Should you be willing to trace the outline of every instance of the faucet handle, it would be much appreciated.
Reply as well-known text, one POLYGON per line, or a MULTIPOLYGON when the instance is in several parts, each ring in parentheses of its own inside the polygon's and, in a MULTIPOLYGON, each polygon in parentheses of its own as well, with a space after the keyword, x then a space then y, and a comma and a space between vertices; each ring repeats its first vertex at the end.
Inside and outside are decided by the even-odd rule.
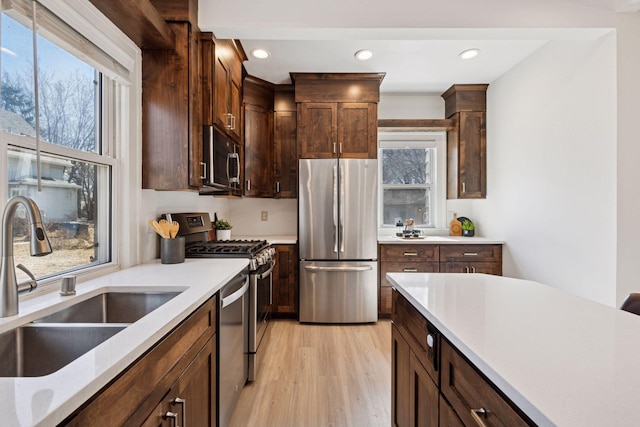
POLYGON ((19 264, 15 267, 21 270, 29 276, 31 280, 28 280, 17 284, 18 289, 18 293, 23 293, 30 292, 37 288, 38 285, 35 277, 23 264, 19 264))

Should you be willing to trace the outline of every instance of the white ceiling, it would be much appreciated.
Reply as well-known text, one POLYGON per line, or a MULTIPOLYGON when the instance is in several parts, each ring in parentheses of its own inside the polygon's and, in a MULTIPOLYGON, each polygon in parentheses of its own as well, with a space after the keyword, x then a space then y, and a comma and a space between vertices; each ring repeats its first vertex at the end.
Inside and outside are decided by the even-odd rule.
POLYGON ((302 0, 199 0, 199 27, 204 31, 213 31, 216 37, 239 39, 249 57, 244 66, 249 74, 277 84, 290 83, 289 72, 386 72, 381 88, 382 93, 421 93, 440 94, 452 84, 492 82, 550 40, 595 39, 615 28, 616 12, 636 11, 640 10, 640 0, 483 0, 437 0, 327 0, 312 2, 302 0), (458 58, 459 52, 473 47, 481 49, 481 54, 474 59, 463 61, 458 58), (370 49, 374 55, 369 61, 357 61, 353 55, 359 49, 370 49), (248 54, 255 48, 264 48, 272 54, 268 59, 258 60, 248 54))

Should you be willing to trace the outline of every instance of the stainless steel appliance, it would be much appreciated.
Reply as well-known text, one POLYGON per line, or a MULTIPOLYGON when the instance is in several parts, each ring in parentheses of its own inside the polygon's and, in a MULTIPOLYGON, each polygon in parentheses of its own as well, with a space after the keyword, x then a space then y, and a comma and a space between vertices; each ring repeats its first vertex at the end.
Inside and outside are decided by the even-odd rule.
POLYGON ((218 396, 219 400, 218 421, 219 427, 228 425, 242 390, 247 380, 248 362, 248 340, 249 280, 248 271, 244 271, 229 282, 220 290, 219 309, 218 347, 219 353, 219 368, 218 372, 219 384, 218 396))
POLYGON ((316 323, 360 323, 377 321, 377 226, 376 222, 377 202, 377 161, 373 159, 304 159, 299 161, 299 245, 300 267, 300 321, 316 323))
POLYGON ((208 231, 212 228, 209 213, 176 213, 164 215, 169 220, 180 223, 179 234, 186 238, 185 257, 190 258, 249 258, 249 297, 248 324, 248 368, 247 377, 248 381, 254 381, 268 340, 269 324, 272 315, 273 293, 272 271, 275 265, 274 250, 266 240, 242 240, 208 241, 208 231))
POLYGON ((212 126, 204 126, 203 131, 203 156, 201 164, 202 168, 202 187, 199 194, 215 194, 219 193, 240 194, 239 184, 240 170, 240 157, 235 143, 212 126))

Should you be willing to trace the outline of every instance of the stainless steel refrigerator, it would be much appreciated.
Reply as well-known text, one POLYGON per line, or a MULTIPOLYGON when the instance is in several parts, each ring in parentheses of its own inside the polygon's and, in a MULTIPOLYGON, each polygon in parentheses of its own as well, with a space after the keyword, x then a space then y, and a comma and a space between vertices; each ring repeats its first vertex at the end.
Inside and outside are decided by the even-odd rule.
POLYGON ((377 159, 302 159, 299 163, 299 245, 300 267, 300 321, 314 323, 361 323, 377 321, 377 159))

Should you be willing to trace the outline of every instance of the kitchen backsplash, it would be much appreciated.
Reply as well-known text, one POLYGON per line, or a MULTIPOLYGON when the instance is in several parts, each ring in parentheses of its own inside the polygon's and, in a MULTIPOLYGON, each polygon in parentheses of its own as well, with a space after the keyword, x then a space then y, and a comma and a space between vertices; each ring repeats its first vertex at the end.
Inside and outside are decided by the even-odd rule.
POLYGON ((228 218, 233 225, 232 236, 236 235, 247 236, 286 236, 297 235, 297 199, 273 199, 251 198, 243 198, 241 199, 230 199, 228 205, 228 218), (266 212, 266 221, 262 220, 263 212, 266 212))

